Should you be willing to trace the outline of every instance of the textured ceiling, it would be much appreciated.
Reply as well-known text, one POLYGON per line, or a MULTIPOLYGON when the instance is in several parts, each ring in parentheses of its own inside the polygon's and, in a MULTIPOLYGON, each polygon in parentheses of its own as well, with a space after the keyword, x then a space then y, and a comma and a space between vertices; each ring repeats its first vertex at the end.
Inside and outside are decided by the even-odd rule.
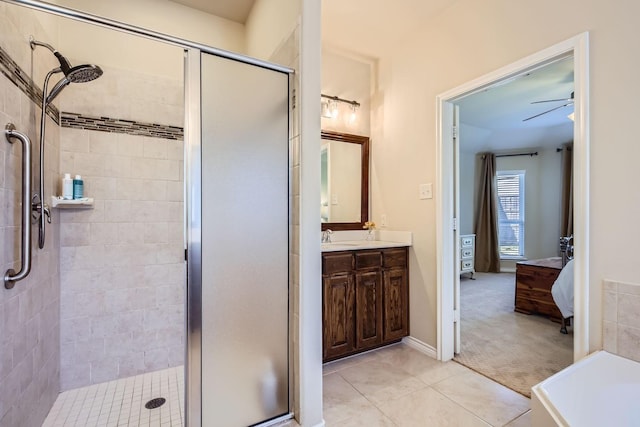
MULTIPOLYGON (((562 107, 567 101, 556 101, 535 104, 531 103, 536 101, 560 99, 565 100, 569 98, 574 90, 573 57, 569 57, 523 75, 504 84, 499 84, 461 99, 455 103, 460 106, 460 123, 475 129, 477 135, 483 134, 487 137, 473 142, 478 149, 508 150, 516 148, 554 146, 572 140, 573 130, 573 123, 567 116, 574 111, 573 105, 562 107), (561 107, 556 110, 527 121, 523 120, 556 107, 561 107)), ((465 148, 465 140, 461 138, 462 147, 465 148)))
POLYGON ((553 112, 526 121, 522 120, 567 103, 563 101, 548 102, 536 104, 531 103, 536 101, 560 99, 569 99, 574 89, 573 66, 573 58, 569 57, 515 78, 507 83, 495 85, 475 94, 466 97, 456 102, 461 108, 462 120, 468 124, 488 129, 505 129, 543 127, 566 123, 568 114, 574 110, 572 106, 560 108, 553 112))

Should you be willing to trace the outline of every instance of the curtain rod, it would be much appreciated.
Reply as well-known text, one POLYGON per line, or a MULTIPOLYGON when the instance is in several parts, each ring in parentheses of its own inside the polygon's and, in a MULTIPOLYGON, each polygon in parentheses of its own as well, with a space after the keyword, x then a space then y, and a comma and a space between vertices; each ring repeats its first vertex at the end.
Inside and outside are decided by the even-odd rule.
POLYGON ((538 152, 527 152, 529 153, 525 153, 507 154, 495 155, 496 158, 500 157, 504 157, 523 156, 537 156, 538 154, 538 152))

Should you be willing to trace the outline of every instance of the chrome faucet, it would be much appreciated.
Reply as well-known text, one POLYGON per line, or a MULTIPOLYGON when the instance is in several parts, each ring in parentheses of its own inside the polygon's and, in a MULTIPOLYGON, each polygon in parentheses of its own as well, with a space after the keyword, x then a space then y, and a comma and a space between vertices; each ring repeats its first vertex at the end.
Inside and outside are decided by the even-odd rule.
POLYGON ((331 229, 327 229, 327 230, 322 231, 322 243, 331 243, 331 234, 333 233, 331 229))

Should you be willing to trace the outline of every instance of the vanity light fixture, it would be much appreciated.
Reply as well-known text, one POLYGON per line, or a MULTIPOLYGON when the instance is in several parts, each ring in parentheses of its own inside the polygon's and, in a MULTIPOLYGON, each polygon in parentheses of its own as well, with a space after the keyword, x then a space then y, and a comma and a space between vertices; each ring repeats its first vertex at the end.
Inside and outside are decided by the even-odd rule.
POLYGON ((360 103, 356 101, 352 101, 341 98, 340 97, 321 94, 321 113, 322 117, 334 119, 338 117, 339 113, 339 104, 344 103, 350 105, 352 113, 348 121, 352 122, 355 121, 355 116, 356 110, 360 107, 360 103))

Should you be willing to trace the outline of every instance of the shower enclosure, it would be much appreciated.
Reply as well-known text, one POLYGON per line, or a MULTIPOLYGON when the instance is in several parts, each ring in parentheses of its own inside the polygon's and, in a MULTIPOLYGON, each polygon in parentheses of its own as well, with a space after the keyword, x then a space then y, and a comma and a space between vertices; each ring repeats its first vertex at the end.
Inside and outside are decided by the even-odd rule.
MULTIPOLYGON (((113 132, 100 133, 89 127, 64 126, 63 118, 71 122, 85 111, 61 108, 59 132, 62 148, 49 143, 46 147, 66 152, 51 175, 67 171, 71 154, 83 158, 110 160, 109 167, 93 162, 95 180, 116 186, 87 190, 112 192, 110 197, 96 198, 95 210, 58 212, 60 240, 55 227, 45 245, 57 254, 51 270, 58 271, 57 310, 50 312, 62 321, 51 334, 53 345, 62 389, 73 391, 123 379, 130 382, 166 363, 166 348, 153 348, 147 354, 144 345, 168 342, 181 353, 183 347, 172 343, 184 339, 185 399, 155 394, 152 401, 184 402, 184 426, 195 427, 217 425, 236 426, 270 424, 292 416, 292 374, 289 291, 292 223, 291 216, 290 151, 291 69, 66 8, 30 0, 3 0, 9 3, 72 19, 113 32, 122 32, 184 51, 185 122, 183 152, 169 149, 168 160, 152 158, 156 145, 175 148, 180 139, 166 139, 113 132), (182 326, 182 313, 169 305, 182 303, 168 285, 162 291, 152 287, 177 271, 167 265, 185 267, 188 273, 182 277, 186 295, 184 336, 173 333, 182 326), (184 198, 142 199, 153 192, 141 187, 120 187, 120 183, 163 184, 167 194, 184 176, 184 198), (178 234, 169 228, 180 221, 182 200, 184 209, 184 245, 178 243, 178 253, 166 250, 178 234), (164 177, 151 166, 171 163, 176 176, 164 177), (161 355, 160 363, 154 365, 153 355, 161 355), (81 143, 79 148, 67 142, 71 139, 81 143), (140 298, 146 305, 132 308, 140 298), (170 310, 160 310, 160 299, 170 310), (184 170, 178 166, 184 153, 184 170), (152 240, 163 232, 167 238, 152 240), (89 238, 97 230, 98 241, 89 238), (138 242, 140 236, 152 242, 138 242)), ((69 83, 86 81, 102 74, 96 66, 71 67, 67 60, 56 54, 61 66, 47 73, 65 75, 42 100, 43 112, 69 83), (91 75, 76 73, 90 69, 91 75)), ((85 88, 107 87, 119 76, 108 63, 99 62, 105 71, 103 79, 85 88)), ((179 372, 183 360, 170 353, 169 367, 179 372)), ((89 112, 78 120, 108 119, 89 112)), ((51 46, 34 40, 32 46, 43 46, 55 53, 51 46)), ((42 214, 45 210, 43 194, 38 200, 42 214)), ((72 89, 67 89, 64 101, 72 99, 72 89)), ((93 94, 90 98, 99 103, 104 99, 93 94)), ((161 129, 173 132, 173 122, 161 129)), ((45 214, 38 219, 44 229, 45 214)), ((40 387, 35 377, 32 388, 40 387)), ((70 164, 77 169, 80 161, 70 164)), ((84 181, 91 184, 91 174, 84 181)))

